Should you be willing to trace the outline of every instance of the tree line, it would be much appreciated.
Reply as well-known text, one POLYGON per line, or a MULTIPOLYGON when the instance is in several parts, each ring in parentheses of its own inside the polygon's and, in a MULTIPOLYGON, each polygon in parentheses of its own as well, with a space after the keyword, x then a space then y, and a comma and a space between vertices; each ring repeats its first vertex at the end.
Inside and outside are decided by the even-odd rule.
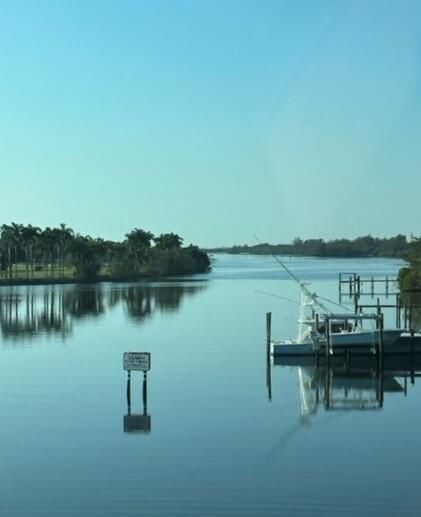
POLYGON ((400 234, 389 238, 375 238, 370 235, 358 237, 354 240, 344 239, 339 239, 327 241, 320 239, 313 239, 303 240, 299 238, 295 238, 291 244, 277 244, 261 243, 254 245, 237 245, 230 247, 215 248, 206 250, 209 252, 223 252, 235 254, 265 254, 301 256, 328 257, 403 257, 408 249, 408 242, 405 235, 400 234))
POLYGON ((73 278, 81 280, 114 279, 135 279, 143 277, 177 275, 205 272, 210 271, 210 262, 207 254, 194 245, 183 246, 183 239, 175 233, 167 233, 156 236, 151 232, 138 228, 134 229, 125 235, 125 240, 119 242, 79 234, 65 224, 53 228, 47 227, 43 229, 36 226, 12 223, 0 225, 0 275, 3 280, 13 281, 24 280, 30 281, 73 278))
POLYGON ((400 269, 398 279, 402 291, 421 291, 421 238, 413 238, 409 244, 406 252, 404 256, 405 260, 408 262, 408 266, 400 269))

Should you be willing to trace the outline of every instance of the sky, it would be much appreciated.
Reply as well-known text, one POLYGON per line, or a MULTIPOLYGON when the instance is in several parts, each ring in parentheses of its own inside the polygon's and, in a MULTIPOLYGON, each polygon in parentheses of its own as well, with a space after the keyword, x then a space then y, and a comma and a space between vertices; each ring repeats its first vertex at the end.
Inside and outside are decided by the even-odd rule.
POLYGON ((176 232, 188 242, 206 247, 257 242, 289 242, 296 237, 329 239, 370 234, 381 237, 400 233, 420 235, 419 210, 421 203, 421 2, 417 0, 300 0, 118 0, 0 1, 0 223, 29 223, 44 227, 66 223, 80 233, 120 240, 135 226, 157 233, 176 232))

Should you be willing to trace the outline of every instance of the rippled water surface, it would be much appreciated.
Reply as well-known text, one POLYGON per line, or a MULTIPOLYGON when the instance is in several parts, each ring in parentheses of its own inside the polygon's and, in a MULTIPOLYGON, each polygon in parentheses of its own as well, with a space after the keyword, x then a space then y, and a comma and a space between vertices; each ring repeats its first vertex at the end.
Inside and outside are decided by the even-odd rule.
MULTIPOLYGON (((298 305, 284 299, 298 300, 297 288, 271 257, 218 255, 211 275, 161 283, 0 288, 0 403, 1 485, 0 514, 6 516, 144 516, 389 515, 421 515, 421 495, 419 487, 421 416, 421 395, 417 379, 387 373, 381 381, 370 371, 351 377, 340 370, 320 371, 310 367, 271 366, 271 401, 268 394, 265 340, 265 312, 272 311, 274 337, 295 337, 298 305), (150 351, 153 364, 147 378, 147 400, 142 400, 143 374, 132 372, 130 416, 126 394, 127 373, 123 371, 122 356, 125 351, 150 351)), ((337 279, 339 271, 358 272, 363 276, 396 276, 401 261, 377 259, 342 260, 288 259, 287 264, 302 280, 311 281, 311 288, 326 297, 338 301, 337 279)))

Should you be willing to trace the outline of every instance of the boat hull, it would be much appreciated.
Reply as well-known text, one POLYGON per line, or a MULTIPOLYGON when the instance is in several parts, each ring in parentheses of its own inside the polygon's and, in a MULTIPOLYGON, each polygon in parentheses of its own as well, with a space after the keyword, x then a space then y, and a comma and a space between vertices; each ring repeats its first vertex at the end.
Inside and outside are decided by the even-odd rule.
MULTIPOLYGON (((331 346, 371 346, 375 347, 380 341, 380 333, 378 329, 374 331, 365 331, 348 333, 332 334, 331 337, 331 346)), ((396 342, 402 334, 402 330, 396 329, 398 330, 387 330, 383 331, 383 342, 384 346, 389 346, 396 342)), ((323 346, 326 342, 326 338, 321 340, 323 346)))
MULTIPOLYGON (((373 332, 369 331, 335 334, 331 334, 331 348, 374 348, 379 342, 380 337, 378 329, 373 332)), ((275 355, 313 355, 318 347, 314 346, 313 342, 304 342, 282 341, 272 343, 272 353, 275 355)), ((396 330, 387 330, 383 331, 383 343, 385 347, 390 347, 398 341, 403 331, 398 329, 396 330)), ((316 341, 319 346, 324 348, 326 344, 326 338, 323 336, 316 341)))

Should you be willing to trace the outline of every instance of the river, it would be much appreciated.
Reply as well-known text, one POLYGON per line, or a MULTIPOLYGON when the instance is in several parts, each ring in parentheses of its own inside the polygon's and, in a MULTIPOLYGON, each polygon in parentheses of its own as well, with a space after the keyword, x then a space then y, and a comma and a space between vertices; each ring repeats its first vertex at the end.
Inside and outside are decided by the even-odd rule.
MULTIPOLYGON (((288 338, 296 335, 299 295, 295 284, 271 257, 215 255, 212 273, 172 281, 149 283, 48 286, 0 288, 0 401, 1 485, 0 514, 7 516, 251 516, 290 515, 328 516, 421 515, 418 475, 421 453, 417 440, 421 432, 420 385, 401 378, 385 379, 383 404, 377 405, 374 380, 365 376, 360 386, 336 385, 337 408, 329 408, 314 397, 323 396, 307 373, 295 367, 271 366, 271 401, 268 395, 265 341, 265 312, 273 312, 273 337, 288 338), (131 372, 130 409, 127 398, 127 373, 123 369, 123 353, 129 351, 151 352, 151 368, 147 375, 146 401, 143 395, 143 373, 131 372), (309 397, 303 402, 303 389, 309 397)), ((320 295, 338 302, 338 272, 357 272, 364 276, 395 277, 402 264, 400 260, 287 258, 286 263, 296 275, 320 295)))

